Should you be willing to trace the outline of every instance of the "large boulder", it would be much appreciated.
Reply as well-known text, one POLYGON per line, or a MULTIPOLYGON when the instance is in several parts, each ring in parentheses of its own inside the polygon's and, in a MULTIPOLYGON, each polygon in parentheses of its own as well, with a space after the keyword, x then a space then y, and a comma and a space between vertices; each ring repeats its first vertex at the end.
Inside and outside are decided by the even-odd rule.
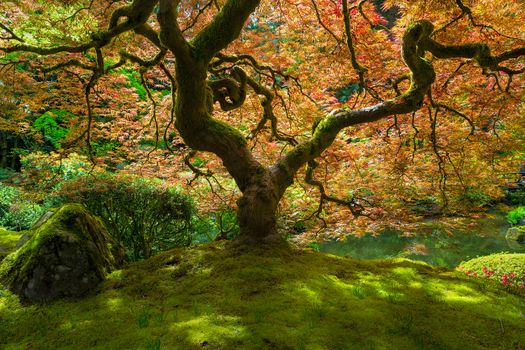
POLYGON ((0 266, 0 282, 14 293, 20 296, 22 300, 34 302, 50 301, 62 297, 79 297, 91 291, 105 278, 106 274, 122 263, 124 256, 122 248, 114 242, 101 222, 89 214, 84 207, 78 204, 68 204, 58 210, 30 232, 29 239, 15 252, 4 259, 0 266))

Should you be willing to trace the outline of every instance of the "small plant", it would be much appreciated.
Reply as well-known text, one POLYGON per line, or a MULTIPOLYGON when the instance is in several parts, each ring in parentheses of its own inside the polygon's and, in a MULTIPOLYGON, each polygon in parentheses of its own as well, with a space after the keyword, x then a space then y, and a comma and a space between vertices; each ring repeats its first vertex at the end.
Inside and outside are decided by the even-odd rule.
POLYGON ((460 201, 468 203, 473 206, 480 208, 488 206, 493 203, 493 199, 487 194, 479 188, 473 187, 468 187, 466 191, 461 194, 459 198, 460 201))
POLYGON ((519 224, 521 220, 525 219, 525 207, 519 207, 507 213, 507 220, 510 224, 514 226, 519 224))
POLYGON ((319 252, 320 250, 320 244, 316 242, 315 242, 308 244, 308 248, 310 248, 314 250, 315 251, 319 252))
POLYGON ((48 142, 56 149, 60 148, 60 141, 68 135, 69 130, 61 125, 65 123, 70 119, 74 118, 74 115, 69 112, 57 109, 53 109, 42 114, 38 119, 36 119, 33 124, 33 129, 42 133, 45 140, 48 142))
POLYGON ((145 328, 149 326, 149 319, 150 315, 148 313, 144 312, 145 313, 140 314, 137 321, 139 328, 145 328))
POLYGON ((521 188, 510 190, 506 190, 505 193, 505 200, 508 204, 513 205, 525 205, 525 188, 521 188))
POLYGON ((147 346, 147 350, 160 350, 161 348, 161 343, 160 338, 156 338, 156 339, 149 341, 148 340, 147 346))

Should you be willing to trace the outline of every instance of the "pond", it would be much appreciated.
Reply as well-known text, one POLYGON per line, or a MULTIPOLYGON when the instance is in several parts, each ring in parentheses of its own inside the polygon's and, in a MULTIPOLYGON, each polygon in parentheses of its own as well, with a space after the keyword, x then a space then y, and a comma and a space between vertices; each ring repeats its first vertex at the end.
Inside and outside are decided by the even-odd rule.
POLYGON ((343 241, 332 241, 319 243, 319 251, 342 256, 349 256, 361 259, 377 259, 401 257, 423 261, 435 266, 456 267, 460 262, 480 256, 501 252, 525 252, 525 245, 509 243, 505 237, 509 225, 503 215, 493 214, 479 219, 449 218, 425 220, 419 226, 416 234, 409 234, 390 229, 385 230, 377 236, 367 234, 361 237, 349 236, 343 241))

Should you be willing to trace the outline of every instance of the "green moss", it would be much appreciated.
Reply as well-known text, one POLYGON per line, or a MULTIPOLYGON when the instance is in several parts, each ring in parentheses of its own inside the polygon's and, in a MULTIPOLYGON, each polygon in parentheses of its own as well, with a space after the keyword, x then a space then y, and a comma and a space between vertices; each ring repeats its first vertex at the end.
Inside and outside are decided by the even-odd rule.
POLYGON ((0 228, 0 262, 9 254, 15 250, 16 245, 20 238, 25 232, 24 231, 20 232, 10 231, 0 228))
POLYGON ((16 244, 20 238, 24 233, 24 232, 9 231, 2 228, 0 228, 0 248, 14 250, 16 244))
POLYGON ((230 136, 236 140, 240 146, 246 146, 247 142, 244 136, 236 129, 232 127, 226 123, 216 119, 209 119, 209 127, 210 133, 220 135, 224 135, 224 137, 230 136))
POLYGON ((282 246, 247 248, 227 248, 221 243, 184 250, 173 250, 111 274, 99 294, 76 302, 62 301, 50 305, 22 307, 17 298, 7 292, 0 292, 0 341, 6 349, 22 348, 30 344, 34 348, 89 349, 148 349, 157 344, 163 349, 310 349, 509 349, 525 345, 522 312, 525 308, 525 299, 480 284, 453 272, 436 270, 426 264, 403 260, 361 261, 308 251, 295 251, 282 246))

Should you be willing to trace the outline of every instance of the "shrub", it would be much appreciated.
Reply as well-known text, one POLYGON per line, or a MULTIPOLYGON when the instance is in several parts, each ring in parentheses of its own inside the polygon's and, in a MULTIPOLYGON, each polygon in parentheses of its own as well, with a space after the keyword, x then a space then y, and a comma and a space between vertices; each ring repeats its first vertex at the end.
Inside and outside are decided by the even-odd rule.
POLYGON ((505 201, 510 205, 525 205, 525 188, 521 187, 523 188, 513 189, 507 189, 505 192, 505 201))
POLYGON ((60 141, 65 138, 68 134, 70 130, 60 125, 70 120, 68 119, 74 118, 74 115, 67 111, 57 109, 53 109, 46 112, 34 121, 33 125, 33 129, 42 133, 46 142, 48 142, 56 149, 60 148, 60 141))
POLYGON ((22 169, 24 181, 24 185, 32 191, 39 190, 48 191, 60 185, 61 182, 74 179, 92 173, 101 173, 101 169, 93 166, 89 159, 85 156, 74 153, 69 154, 65 157, 59 153, 53 152, 48 153, 42 152, 33 152, 22 155, 21 159, 22 169))
POLYGON ((158 252, 176 247, 189 245, 192 241, 190 222, 194 211, 194 207, 190 198, 181 194, 173 187, 168 186, 163 183, 133 176, 113 175, 105 175, 97 178, 89 176, 81 177, 63 183, 54 200, 55 204, 67 202, 76 202, 84 204, 92 213, 98 216, 103 220, 112 236, 124 246, 129 259, 133 260, 146 259, 158 252))
POLYGON ((9 230, 19 231, 29 229, 32 225, 42 214, 44 210, 41 206, 28 200, 23 198, 23 194, 16 188, 4 185, 0 183, 0 226, 7 228, 9 230))
POLYGON ((507 221, 512 225, 517 225, 519 224, 521 220, 525 219, 525 207, 519 207, 507 213, 507 221))
POLYGON ((486 278, 508 288, 517 288, 521 290, 525 290, 525 254, 514 254, 500 253, 476 258, 460 264, 458 270, 462 271, 467 275, 473 277, 486 278))

